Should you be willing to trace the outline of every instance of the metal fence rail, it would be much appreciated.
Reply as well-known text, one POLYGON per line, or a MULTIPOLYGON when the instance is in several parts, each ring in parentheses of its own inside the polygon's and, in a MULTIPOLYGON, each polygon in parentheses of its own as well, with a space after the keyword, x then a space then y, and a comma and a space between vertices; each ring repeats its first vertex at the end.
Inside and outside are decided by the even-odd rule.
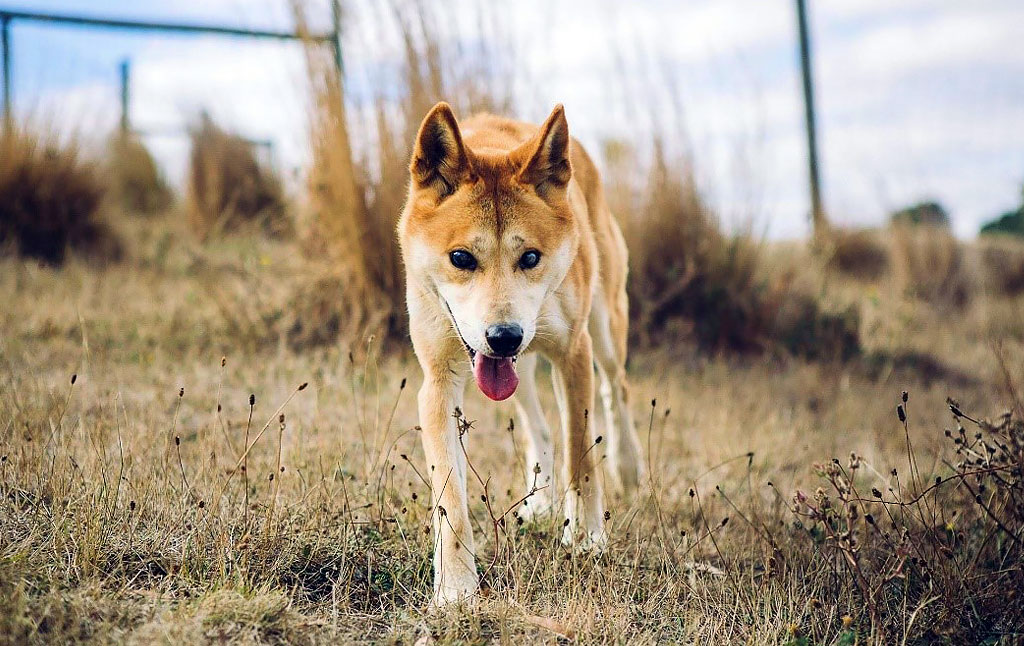
POLYGON ((0 68, 2 72, 2 109, 5 122, 12 117, 12 65, 11 26, 16 21, 51 23, 73 27, 100 28, 139 31, 151 31, 192 35, 208 34, 235 37, 282 40, 308 41, 329 44, 334 48, 335 61, 340 73, 342 65, 340 31, 340 13, 337 2, 332 2, 332 30, 328 33, 310 34, 288 31, 247 29, 238 27, 193 23, 131 20, 94 16, 58 14, 13 10, 0 8, 0 68))

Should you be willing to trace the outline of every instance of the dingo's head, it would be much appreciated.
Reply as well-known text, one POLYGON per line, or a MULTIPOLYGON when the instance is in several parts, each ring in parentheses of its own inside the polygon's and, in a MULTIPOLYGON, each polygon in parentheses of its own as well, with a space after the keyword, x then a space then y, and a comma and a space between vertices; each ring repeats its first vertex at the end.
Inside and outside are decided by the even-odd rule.
POLYGON ((407 280, 439 298, 471 358, 478 387, 491 399, 504 400, 513 394, 518 384, 513 361, 534 340, 544 300, 562 283, 576 254, 579 233, 567 195, 572 174, 569 159, 570 139, 562 105, 558 105, 533 137, 516 147, 467 147, 449 105, 440 102, 424 119, 417 137, 411 165, 411 185, 401 233, 407 280))

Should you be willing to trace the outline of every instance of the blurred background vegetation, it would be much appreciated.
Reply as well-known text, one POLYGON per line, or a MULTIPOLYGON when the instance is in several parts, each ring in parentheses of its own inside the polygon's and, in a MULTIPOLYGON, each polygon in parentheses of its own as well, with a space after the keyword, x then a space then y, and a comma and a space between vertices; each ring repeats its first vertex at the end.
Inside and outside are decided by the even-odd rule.
MULTIPOLYGON (((142 139, 129 131, 114 132, 100 150, 85 149, 75 137, 57 136, 39 119, 3 129, 0 168, 0 244, 5 252, 58 265, 74 255, 92 262, 137 262, 127 221, 146 217, 147 229, 181 221, 190 237, 173 243, 201 246, 228 236, 261 234, 295 248, 305 275, 285 287, 272 312, 252 312, 252 305, 223 308, 228 312, 248 311, 245 326, 258 343, 286 342, 295 348, 362 338, 370 334, 401 336, 405 330, 401 268, 393 231, 406 188, 409 145, 421 117, 437 100, 449 100, 463 116, 479 110, 512 113, 516 102, 497 76, 517 54, 501 44, 512 41, 484 3, 472 6, 495 46, 471 52, 438 29, 445 12, 426 4, 396 5, 386 22, 398 31, 405 50, 399 78, 393 87, 381 87, 374 107, 353 113, 331 48, 311 38, 304 43, 311 159, 299 182, 287 181, 259 145, 218 125, 207 112, 194 115, 189 131, 189 167, 183 194, 170 187, 142 139)), ((886 228, 853 230, 832 226, 812 245, 808 266, 786 266, 778 243, 763 240, 749 227, 725 227, 702 193, 694 157, 678 127, 665 127, 644 139, 606 139, 598 151, 610 198, 631 250, 632 341, 641 349, 691 344, 702 351, 781 352, 816 358, 848 358, 862 352, 860 310, 821 291, 832 273, 866 284, 895 284, 901 295, 942 307, 963 308, 982 290, 1015 295, 1024 287, 1024 249, 1013 240, 1020 237, 1023 206, 984 225, 978 241, 963 241, 953 236, 948 212, 936 201, 918 203, 892 213, 886 228)), ((301 33, 312 34, 302 2, 290 8, 301 33)), ((679 120, 661 115, 660 122, 673 124, 679 120)))

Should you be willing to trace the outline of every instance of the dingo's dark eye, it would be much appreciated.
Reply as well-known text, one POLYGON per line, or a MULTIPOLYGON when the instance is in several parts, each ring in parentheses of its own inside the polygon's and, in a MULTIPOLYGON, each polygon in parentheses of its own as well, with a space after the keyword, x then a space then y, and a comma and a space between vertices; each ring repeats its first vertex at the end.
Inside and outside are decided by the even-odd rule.
POLYGON ((473 271, 477 266, 477 262, 474 256, 466 250, 455 250, 449 253, 449 257, 452 265, 459 269, 473 271))
POLYGON ((532 250, 524 253, 519 260, 519 265, 522 270, 531 269, 537 266, 541 257, 540 251, 532 250))

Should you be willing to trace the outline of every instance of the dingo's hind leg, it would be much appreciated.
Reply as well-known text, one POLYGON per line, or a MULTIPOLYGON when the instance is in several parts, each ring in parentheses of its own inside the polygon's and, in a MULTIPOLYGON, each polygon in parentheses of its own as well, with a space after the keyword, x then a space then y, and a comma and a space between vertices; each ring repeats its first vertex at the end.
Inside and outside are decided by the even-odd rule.
POLYGON ((593 341, 594 355, 600 380, 599 389, 603 403, 605 417, 606 469, 612 484, 630 496, 637 489, 645 474, 645 469, 641 446, 629 406, 629 393, 625 365, 625 355, 627 327, 625 302, 626 296, 624 290, 615 297, 622 300, 610 307, 602 294, 596 295, 592 307, 589 327, 593 341))

